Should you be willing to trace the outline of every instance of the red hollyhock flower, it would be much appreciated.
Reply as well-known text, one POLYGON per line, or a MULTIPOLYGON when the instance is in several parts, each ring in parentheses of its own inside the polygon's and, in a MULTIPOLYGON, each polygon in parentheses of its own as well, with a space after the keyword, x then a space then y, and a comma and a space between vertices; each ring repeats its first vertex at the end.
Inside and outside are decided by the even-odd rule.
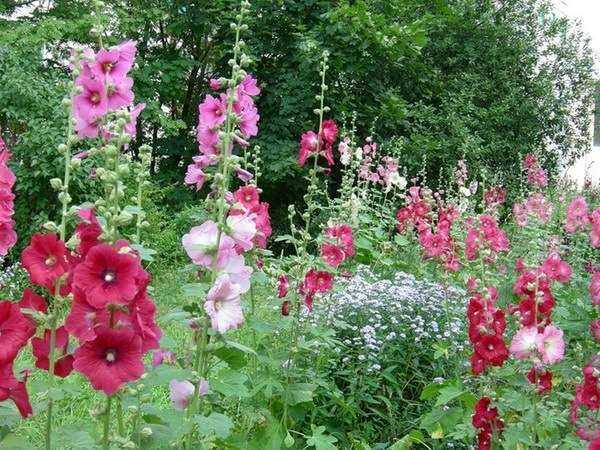
MULTIPOLYGON (((56 329, 55 342, 55 359, 54 374, 63 378, 69 375, 73 368, 73 356, 67 353, 68 344, 69 340, 69 336, 64 326, 62 326, 56 329)), ((49 357, 51 330, 47 329, 44 333, 44 338, 35 338, 31 340, 33 354, 36 358, 36 367, 49 371, 49 357)))
POLYGON ((548 370, 544 371, 538 371, 534 366, 526 375, 529 382, 538 386, 538 393, 543 394, 551 391, 552 387, 552 372, 548 370))
POLYGON ((10 399, 14 402, 23 418, 31 416, 33 412, 25 386, 26 378, 22 381, 16 379, 13 374, 12 364, 2 364, 0 367, 0 402, 10 399))
POLYGON ((324 293, 330 290, 333 286, 333 276, 331 273, 323 271, 318 271, 311 269, 305 274, 305 279, 303 283, 302 289, 307 292, 317 293, 324 293))
POLYGON ((86 301, 86 297, 82 290, 74 289, 74 297, 69 314, 66 319, 65 323, 65 327, 67 331, 81 342, 89 341, 95 339, 96 335, 96 327, 100 325, 107 325, 109 318, 109 312, 104 309, 99 309, 92 306, 86 301))
POLYGON ((502 338, 495 335, 485 335, 475 343, 475 349, 477 353, 489 363, 496 366, 501 366, 508 357, 509 352, 502 338))
POLYGON ((77 252, 79 255, 84 257, 92 248, 100 243, 99 238, 102 233, 102 229, 92 209, 82 209, 77 213, 82 221, 76 226, 75 233, 79 239, 79 244, 77 248, 77 252))
POLYGON ((103 391, 107 395, 112 395, 118 391, 124 383, 138 379, 144 374, 144 366, 142 360, 141 339, 131 328, 115 328, 99 327, 96 331, 97 336, 94 340, 85 343, 75 351, 73 367, 90 381, 94 389, 103 391))
POLYGON ((0 364, 9 363, 15 358, 19 351, 35 333, 35 327, 31 324, 30 320, 23 315, 20 310, 19 305, 8 301, 2 301, 0 304, 0 364))
POLYGON ((341 248, 336 245, 328 243, 323 243, 321 250, 321 255, 323 259, 329 266, 333 267, 337 267, 344 261, 345 257, 345 253, 341 248))
POLYGON ((289 280, 287 276, 287 275, 279 275, 277 289, 278 287, 278 298, 282 298, 286 296, 288 292, 289 286, 289 280))
POLYGON ((597 439, 591 442, 590 443, 588 447, 588 450, 600 450, 600 439, 597 439))
POLYGON ((135 332, 141 338, 142 346, 142 354, 150 350, 159 348, 162 332, 155 322, 156 307, 154 303, 144 290, 140 292, 129 306, 129 314, 132 325, 135 332))
POLYGON ((258 191, 256 187, 251 185, 247 185, 239 188, 234 194, 234 199, 241 204, 248 210, 254 207, 259 205, 259 195, 258 191))
POLYGON ((138 290, 136 280, 139 270, 139 264, 136 258, 128 254, 120 253, 108 244, 100 244, 89 251, 83 263, 79 264, 75 270, 73 283, 75 287, 85 292, 87 301, 92 307, 102 308, 111 303, 118 303, 122 304, 130 302, 135 296, 138 290))
POLYGON ((67 257, 67 250, 64 243, 54 234, 35 234, 31 239, 30 245, 23 250, 21 259, 23 267, 28 271, 32 283, 46 288, 49 292, 54 293, 55 285, 57 279, 67 272, 68 268, 67 257))
POLYGON ((28 313, 24 310, 38 311, 36 312, 47 313, 47 306, 46 302, 44 298, 38 295, 29 288, 26 288, 23 293, 22 297, 18 304, 21 309, 22 313, 31 321, 32 326, 36 327, 36 322, 33 318, 29 317, 28 313))

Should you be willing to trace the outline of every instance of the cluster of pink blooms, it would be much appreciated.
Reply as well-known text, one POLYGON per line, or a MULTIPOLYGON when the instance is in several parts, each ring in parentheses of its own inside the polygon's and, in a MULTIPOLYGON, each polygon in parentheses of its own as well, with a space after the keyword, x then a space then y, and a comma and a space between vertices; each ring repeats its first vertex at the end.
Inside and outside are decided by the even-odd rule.
POLYGON ((600 207, 589 213, 588 206, 584 196, 577 196, 568 204, 566 212, 566 220, 564 226, 565 231, 569 233, 574 233, 590 229, 589 234, 590 245, 595 248, 600 248, 600 207))
POLYGON ((481 251, 488 250, 489 254, 484 257, 488 262, 492 260, 495 254, 508 251, 509 247, 509 241, 505 233, 498 225, 497 221, 492 217, 488 215, 481 215, 478 219, 468 218, 466 222, 467 228, 467 234, 465 240, 465 255, 467 259, 471 261, 477 259, 481 251))
POLYGON ((408 189, 408 194, 406 198, 407 204, 398 210, 396 217, 397 222, 396 225, 398 231, 402 233, 410 227, 416 227, 418 231, 424 227, 429 219, 428 215, 431 209, 429 203, 421 196, 421 188, 417 186, 413 186, 408 189))
POLYGON ((135 138, 137 119, 140 113, 145 107, 145 103, 132 106, 134 98, 133 87, 133 79, 127 76, 134 64, 136 52, 136 43, 132 41, 126 41, 117 46, 106 49, 102 49, 95 55, 92 49, 86 48, 83 52, 83 58, 80 69, 80 73, 75 82, 80 91, 73 99, 72 114, 76 121, 75 130, 78 136, 82 138, 94 138, 100 135, 108 139, 111 135, 111 131, 103 125, 108 113, 129 108, 130 120, 125 126, 125 132, 135 138))
POLYGON ((352 228, 348 225, 343 224, 329 227, 324 230, 324 235, 326 240, 321 247, 321 255, 326 264, 332 267, 336 268, 348 258, 354 256, 355 252, 354 242, 352 228))
POLYGON ((576 434, 583 440, 590 441, 589 449, 593 449, 597 450, 600 446, 600 421, 598 418, 598 411, 600 411, 600 355, 596 355, 583 369, 583 382, 576 386, 575 399, 572 401, 570 418, 572 423, 576 428, 576 434))
POLYGON ((531 186, 539 188, 543 188, 547 186, 548 182, 547 177, 545 170, 541 167, 538 160, 536 156, 530 153, 526 155, 523 162, 525 171, 527 176, 527 180, 531 186))
POLYGON ((0 257, 5 256, 17 241, 17 236, 14 230, 14 222, 12 219, 14 212, 14 194, 11 192, 15 182, 15 177, 13 173, 10 169, 7 164, 11 154, 0 136, 0 257))
POLYGON ((377 143, 373 141, 371 137, 367 137, 365 143, 362 148, 361 153, 361 164, 359 168, 358 177, 364 180, 375 182, 379 182, 381 179, 381 177, 377 170, 372 170, 374 165, 378 147, 377 143))
POLYGON ((488 208, 495 208, 505 203, 506 197, 506 189, 500 186, 494 186, 484 192, 484 202, 488 208))
MULTIPOLYGON (((233 135, 233 141, 229 143, 228 153, 236 143, 244 147, 248 146, 247 139, 257 135, 258 129, 259 114, 252 98, 260 94, 260 89, 257 84, 257 80, 248 74, 233 90, 228 90, 215 97, 208 95, 198 107, 199 114, 197 130, 197 138, 200 154, 193 158, 193 163, 188 166, 185 178, 185 183, 196 187, 197 190, 201 189, 206 180, 205 169, 217 163, 219 159, 221 144, 219 133, 226 121, 228 110, 228 103, 231 99, 231 114, 235 115, 235 121, 237 127, 233 135)), ((211 89, 218 90, 224 87, 225 82, 218 80, 210 80, 211 89)), ((242 170, 238 170, 238 177, 247 183, 252 175, 242 170)))
POLYGON ((458 249, 452 237, 452 227, 454 223, 459 217, 460 213, 452 204, 445 207, 442 205, 438 205, 437 213, 438 215, 435 230, 432 223, 422 220, 417 222, 417 229, 419 236, 419 242, 424 252, 426 258, 432 258, 440 260, 443 264, 446 271, 458 271, 461 267, 457 252, 458 249))
POLYGON ((540 394, 550 391, 552 387, 552 373, 547 367, 562 360, 564 356, 565 346, 562 329, 552 325, 551 314, 555 304, 551 289, 553 282, 568 283, 573 272, 570 267, 557 253, 552 253, 538 269, 528 269, 520 259, 517 264, 517 269, 520 274, 513 287, 513 291, 520 299, 518 306, 513 308, 513 312, 519 316, 521 327, 514 336, 509 350, 517 359, 529 361, 533 366, 527 375, 527 379, 533 384, 537 385, 540 394))
POLYGON ((523 203, 515 202, 513 206, 513 215, 517 224, 522 227, 526 227, 531 217, 535 218, 541 225, 547 223, 552 215, 553 207, 552 203, 546 200, 545 196, 539 192, 534 192, 523 203))
MULTIPOLYGON (((140 258, 127 241, 121 240, 111 245, 99 240, 102 229, 92 210, 80 210, 81 221, 75 232, 79 244, 74 252, 69 251, 64 243, 54 234, 37 234, 32 237, 30 245, 22 252, 22 265, 28 272, 31 283, 42 288, 50 296, 58 294, 63 297, 72 298, 71 308, 64 325, 57 328, 54 374, 64 378, 74 369, 86 376, 94 388, 112 396, 124 383, 138 379, 144 372, 143 356, 149 350, 158 348, 161 332, 155 321, 156 307, 146 291, 151 277, 142 267, 140 258), (70 335, 75 337, 79 344, 73 354, 68 353, 70 335)), ((50 330, 45 330, 43 337, 31 340, 37 368, 49 370, 50 330)), ((24 293, 20 306, 43 313, 47 312, 47 300, 28 289, 24 293)))
POLYGON ((298 159, 299 166, 303 166, 307 160, 311 155, 322 155, 326 159, 328 166, 334 165, 333 146, 338 134, 338 127, 334 120, 329 119, 322 122, 321 130, 318 134, 313 131, 308 131, 302 134, 301 138, 298 159))

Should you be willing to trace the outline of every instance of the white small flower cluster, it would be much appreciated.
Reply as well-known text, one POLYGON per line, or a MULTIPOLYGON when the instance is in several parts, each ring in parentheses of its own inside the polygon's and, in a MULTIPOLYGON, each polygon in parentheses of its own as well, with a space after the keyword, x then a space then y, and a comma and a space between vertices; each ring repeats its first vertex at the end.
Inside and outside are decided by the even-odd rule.
POLYGON ((333 328, 343 347, 338 353, 345 354, 341 361, 345 365, 356 365, 369 372, 379 371, 384 363, 386 350, 390 347, 400 347, 408 349, 418 346, 420 351, 425 348, 434 353, 433 343, 446 343, 450 348, 452 353, 462 352, 466 347, 465 323, 466 311, 466 293, 462 290, 416 279, 413 275, 398 271, 391 279, 384 279, 372 273, 367 266, 360 266, 356 274, 347 281, 338 280, 340 288, 312 318, 333 328))
POLYGON ((0 300, 9 299, 14 300, 18 300, 21 296, 23 288, 23 284, 25 277, 25 272, 19 262, 9 265, 5 265, 4 259, 0 257, 0 300))

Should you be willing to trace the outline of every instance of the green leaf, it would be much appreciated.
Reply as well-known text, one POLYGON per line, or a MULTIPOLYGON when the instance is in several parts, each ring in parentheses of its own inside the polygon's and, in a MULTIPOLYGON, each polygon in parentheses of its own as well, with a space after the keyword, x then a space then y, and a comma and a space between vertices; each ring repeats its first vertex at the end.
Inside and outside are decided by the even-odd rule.
POLYGON ((183 292, 186 297, 200 298, 204 298, 209 290, 209 286, 204 283, 191 283, 185 284, 182 288, 183 292))
POLYGON ((217 373, 210 383, 212 389, 226 396, 237 397, 246 397, 250 394, 245 384, 248 378, 245 374, 234 370, 224 369, 217 373))
POLYGON ((226 438, 231 434, 231 430, 234 425, 231 419, 223 414, 214 412, 207 416, 202 416, 196 415, 194 419, 198 426, 201 435, 206 436, 214 435, 222 439, 226 438))
POLYGON ((337 441, 336 437, 324 433, 326 427, 322 426, 317 426, 311 425, 312 435, 307 440, 307 445, 315 447, 316 450, 334 450, 338 448, 334 445, 337 441))
POLYGON ((313 395, 316 388, 316 384, 301 383, 289 384, 286 391, 288 398, 288 403, 292 406, 300 403, 309 402, 313 401, 313 395))

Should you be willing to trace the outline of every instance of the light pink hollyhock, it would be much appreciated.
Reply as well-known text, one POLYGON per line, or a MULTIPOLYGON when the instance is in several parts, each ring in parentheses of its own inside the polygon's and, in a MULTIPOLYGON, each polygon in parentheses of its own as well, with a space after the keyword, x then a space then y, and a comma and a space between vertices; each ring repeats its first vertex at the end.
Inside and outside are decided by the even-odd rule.
POLYGON ((74 109, 76 112, 75 116, 88 120, 94 119, 105 115, 108 110, 108 98, 106 89, 102 81, 95 79, 84 78, 77 81, 82 90, 81 93, 74 97, 73 104, 74 109))
POLYGON ((566 283, 570 280, 572 273, 572 269, 566 262, 562 260, 558 254, 553 253, 545 260, 542 266, 542 271, 551 279, 562 283, 566 283))
POLYGON ((136 138, 137 130, 137 124, 139 116, 144 109, 145 109, 146 105, 145 103, 140 103, 133 107, 130 111, 130 118, 129 122, 125 125, 124 129, 125 133, 129 134, 134 139, 136 138))
POLYGON ((209 87, 214 90, 218 90, 221 89, 221 84, 219 80, 217 79, 210 79, 209 82, 209 87))
POLYGON ((246 102, 243 108, 239 109, 234 104, 234 111, 238 114, 239 120, 239 127, 242 134, 245 138, 247 138, 258 135, 258 123, 260 116, 257 109, 253 104, 246 102))
POLYGON ((217 98, 210 95, 207 95, 204 101, 199 106, 199 127, 205 127, 213 129, 224 123, 226 114, 226 101, 222 98, 217 98))
POLYGON ((226 274, 229 278, 231 282, 236 284, 240 289, 240 293, 244 293, 248 291, 250 287, 250 278, 253 271, 252 267, 246 266, 244 256, 232 253, 219 264, 218 267, 219 274, 226 274))
POLYGON ((229 230, 229 234, 236 244, 240 246, 245 252, 253 248, 253 240, 257 232, 257 229, 255 223, 252 218, 246 215, 230 215, 227 219, 227 225, 229 230))
POLYGON ((543 362, 547 364, 553 364, 562 360, 564 356, 565 346, 563 338, 563 331, 553 325, 550 325, 545 328, 543 333, 538 334, 536 343, 538 352, 540 353, 543 362))
POLYGON ((589 221, 588 218, 588 207, 585 198, 582 196, 576 196, 567 207, 567 218, 564 227, 566 232, 573 233, 580 230, 584 230, 589 221))
MULTIPOLYGON (((174 408, 178 410, 185 410, 189 404, 194 394, 195 389, 193 384, 187 380, 181 381, 174 379, 169 382, 170 398, 174 408)), ((209 386, 207 381, 201 378, 198 388, 198 395, 203 396, 207 394, 209 390, 209 386)))
POLYGON ((256 96, 260 95, 261 90, 257 85, 257 81, 251 74, 247 74, 240 84, 238 86, 238 93, 244 94, 250 96, 256 96))
POLYGON ((518 359, 528 359, 532 357, 537 347, 537 341, 538 331, 536 327, 523 327, 514 336, 510 346, 509 351, 518 359))
POLYGON ((345 257, 345 253, 341 248, 336 245, 329 243, 323 243, 321 250, 321 256, 325 262, 327 264, 333 267, 337 267, 344 261, 345 257))
POLYGON ((253 179, 253 174, 250 172, 246 170, 241 168, 237 168, 236 170, 236 174, 237 176, 242 182, 247 183, 253 179))
MULTIPOLYGON (((213 262, 213 255, 217 252, 218 228, 216 223, 209 219, 201 225, 192 228, 189 233, 182 236, 182 243, 190 259, 196 264, 210 268, 213 262)), ((218 265, 222 264, 232 253, 235 253, 235 242, 230 237, 223 233, 221 233, 220 243, 217 260, 218 265)))
POLYGON ((528 216, 527 211, 524 205, 520 203, 516 202, 513 206, 513 215, 518 226, 523 227, 527 225, 528 220, 528 216))
POLYGON ((231 281, 228 275, 220 275, 217 279, 214 285, 209 291, 204 306, 205 311, 210 318, 212 328, 220 333, 224 333, 229 330, 240 326, 244 320, 240 297, 241 291, 240 287, 231 281))
POLYGON ((201 168, 196 163, 188 165, 186 175, 184 181, 187 185, 195 186, 197 191, 201 189, 205 181, 205 175, 201 168))

